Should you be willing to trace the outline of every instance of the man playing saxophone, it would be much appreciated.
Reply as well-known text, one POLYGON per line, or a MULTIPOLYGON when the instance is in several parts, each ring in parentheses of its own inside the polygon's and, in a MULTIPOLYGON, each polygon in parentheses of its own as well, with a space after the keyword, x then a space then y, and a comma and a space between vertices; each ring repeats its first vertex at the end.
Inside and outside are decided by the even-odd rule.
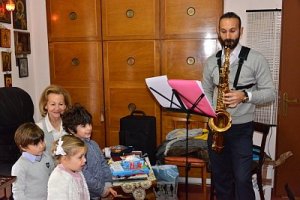
POLYGON ((255 196, 252 184, 251 170, 252 158, 252 139, 254 128, 253 124, 255 107, 257 105, 274 101, 276 95, 275 88, 267 61, 259 52, 240 45, 239 40, 243 32, 241 25, 241 18, 233 12, 229 12, 222 15, 219 20, 218 35, 222 50, 208 58, 205 64, 203 75, 203 88, 208 98, 217 109, 215 111, 221 110, 220 119, 214 120, 210 126, 211 131, 208 138, 209 154, 214 181, 215 190, 218 200, 255 200, 255 196), (224 79, 222 75, 225 59, 225 51, 228 47, 230 51, 227 60, 229 68, 224 79), (214 137, 215 134, 222 136, 223 143, 215 151, 214 137), (228 85, 228 88, 222 88, 221 85, 228 85), (223 113, 229 113, 229 116, 224 115, 223 113), (227 125, 223 123, 231 123, 227 125))

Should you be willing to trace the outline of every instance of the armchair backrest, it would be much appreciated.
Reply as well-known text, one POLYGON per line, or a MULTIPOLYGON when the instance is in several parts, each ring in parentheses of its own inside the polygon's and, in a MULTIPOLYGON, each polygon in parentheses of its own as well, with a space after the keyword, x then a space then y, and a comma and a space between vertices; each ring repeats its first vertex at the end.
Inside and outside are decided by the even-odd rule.
POLYGON ((254 122, 254 131, 260 134, 262 134, 261 141, 260 140, 260 145, 254 145, 254 149, 255 148, 259 149, 258 154, 259 159, 258 162, 258 166, 261 167, 262 167, 265 157, 265 147, 268 134, 269 134, 270 126, 269 124, 265 124, 257 122, 254 122))
POLYGON ((34 122, 33 116, 34 112, 34 106, 32 100, 30 96, 27 92, 20 88, 16 87, 2 87, 0 90, 0 150, 1 154, 0 157, 0 161, 7 161, 14 162, 19 156, 19 150, 15 144, 14 139, 14 135, 16 130, 22 123, 29 122, 34 122))

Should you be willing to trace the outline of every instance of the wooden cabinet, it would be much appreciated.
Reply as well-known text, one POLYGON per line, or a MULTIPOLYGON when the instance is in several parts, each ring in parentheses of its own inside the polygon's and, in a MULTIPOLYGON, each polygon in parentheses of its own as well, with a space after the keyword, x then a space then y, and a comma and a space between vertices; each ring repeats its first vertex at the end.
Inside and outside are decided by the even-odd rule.
POLYGON ((101 147, 105 147, 105 130, 104 111, 103 78, 102 55, 101 28, 101 13, 100 0, 91 0, 74 2, 70 0, 61 1, 57 0, 47 0, 48 33, 49 43, 51 83, 60 85, 69 91, 71 95, 73 103, 79 103, 87 108, 92 115, 93 119, 93 132, 92 137, 101 147))
MULTIPOLYGON (((216 52, 218 44, 217 39, 175 39, 171 40, 164 40, 162 46, 162 74, 166 74, 169 79, 183 79, 202 80, 202 76, 205 60, 211 55, 216 52)), ((176 116, 176 113, 171 113, 163 110, 162 117, 162 126, 161 141, 165 140, 165 136, 170 130, 170 125, 172 117, 176 116)), ((177 113, 178 117, 179 116, 183 115, 177 113)))
POLYGON ((70 91, 74 102, 79 102, 86 106, 93 115, 94 123, 94 137, 101 147, 105 145, 116 145, 119 141, 119 122, 120 118, 129 114, 128 104, 134 103, 139 110, 145 111, 147 115, 154 115, 157 120, 157 144, 164 140, 165 132, 168 128, 168 116, 163 112, 145 84, 145 78, 161 75, 166 75, 172 79, 202 79, 203 64, 207 57, 217 50, 217 40, 216 29, 219 17, 223 12, 223 0, 140 0, 87 0, 75 3, 70 0, 61 1, 57 0, 47 0, 48 25, 51 68, 51 82, 62 85, 70 91))
MULTIPOLYGON (((162 50, 162 59, 161 63, 162 74, 166 74, 169 79, 187 79, 202 80, 203 69, 205 60, 211 55, 217 51, 218 43, 216 29, 218 25, 218 21, 223 12, 223 1, 219 0, 206 1, 204 0, 163 0, 161 3, 161 28, 162 50)), ((164 110, 162 113, 162 136, 161 141, 165 140, 165 136, 168 132, 171 119, 170 114, 164 110)))
MULTIPOLYGON (((127 41, 104 41, 104 72, 105 88, 106 122, 107 143, 111 145, 116 145, 119 141, 119 130, 120 118, 130 114, 128 106, 131 103, 135 104, 138 110, 143 110, 148 115, 155 116, 157 121, 160 122, 160 109, 148 90, 145 83, 145 78, 160 75, 160 67, 159 60, 160 56, 159 51, 159 42, 154 40, 149 40, 127 41)), ((160 133, 160 123, 157 123, 158 134, 160 133)))

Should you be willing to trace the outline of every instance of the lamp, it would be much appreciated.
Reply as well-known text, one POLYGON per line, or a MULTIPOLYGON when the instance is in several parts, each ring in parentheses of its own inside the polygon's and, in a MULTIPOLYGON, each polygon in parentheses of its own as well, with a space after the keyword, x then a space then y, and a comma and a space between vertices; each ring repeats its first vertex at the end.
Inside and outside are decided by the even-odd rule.
POLYGON ((9 11, 14 11, 15 9, 15 4, 13 0, 8 0, 8 2, 6 4, 6 10, 9 11))

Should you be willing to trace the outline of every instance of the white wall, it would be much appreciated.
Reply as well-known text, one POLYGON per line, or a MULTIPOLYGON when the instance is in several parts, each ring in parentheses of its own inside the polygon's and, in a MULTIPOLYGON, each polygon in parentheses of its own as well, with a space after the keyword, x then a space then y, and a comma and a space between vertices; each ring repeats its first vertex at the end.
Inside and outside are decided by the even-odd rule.
MULTIPOLYGON (((0 23, 5 27, 11 30, 11 48, 8 49, 4 48, 0 48, 1 51, 11 51, 11 55, 12 71, 11 70, 13 86, 18 87, 23 89, 29 93, 32 99, 35 106, 35 113, 34 117, 37 121, 40 117, 38 108, 39 96, 45 87, 50 84, 49 67, 48 44, 47 38, 47 34, 46 11, 45 0, 26 0, 27 20, 27 30, 23 30, 26 32, 30 32, 31 48, 31 54, 27 54, 28 62, 29 77, 19 78, 18 69, 16 66, 16 61, 14 51, 14 36, 13 31, 14 31, 12 23, 10 24, 4 23, 0 23)), ((4 87, 4 80, 3 75, 5 74, 1 68, 0 73, 0 87, 4 87)), ((22 29, 17 31, 23 31, 22 29)))
POLYGON ((32 75, 33 79, 28 83, 32 86, 31 89, 31 95, 35 105, 35 120, 40 120, 40 114, 38 108, 38 104, 40 96, 45 87, 47 87, 50 83, 49 58, 48 45, 47 30, 46 9, 46 5, 45 0, 27 0, 30 5, 29 11, 30 15, 31 34, 32 42, 32 68, 33 72, 32 75))
POLYGON ((282 7, 282 0, 224 0, 224 12, 228 12, 229 11, 234 12, 240 16, 241 17, 242 25, 244 28, 244 33, 240 41, 243 45, 247 45, 247 40, 246 42, 247 34, 246 36, 247 28, 247 17, 246 10, 250 10, 269 9, 281 9, 282 7))

